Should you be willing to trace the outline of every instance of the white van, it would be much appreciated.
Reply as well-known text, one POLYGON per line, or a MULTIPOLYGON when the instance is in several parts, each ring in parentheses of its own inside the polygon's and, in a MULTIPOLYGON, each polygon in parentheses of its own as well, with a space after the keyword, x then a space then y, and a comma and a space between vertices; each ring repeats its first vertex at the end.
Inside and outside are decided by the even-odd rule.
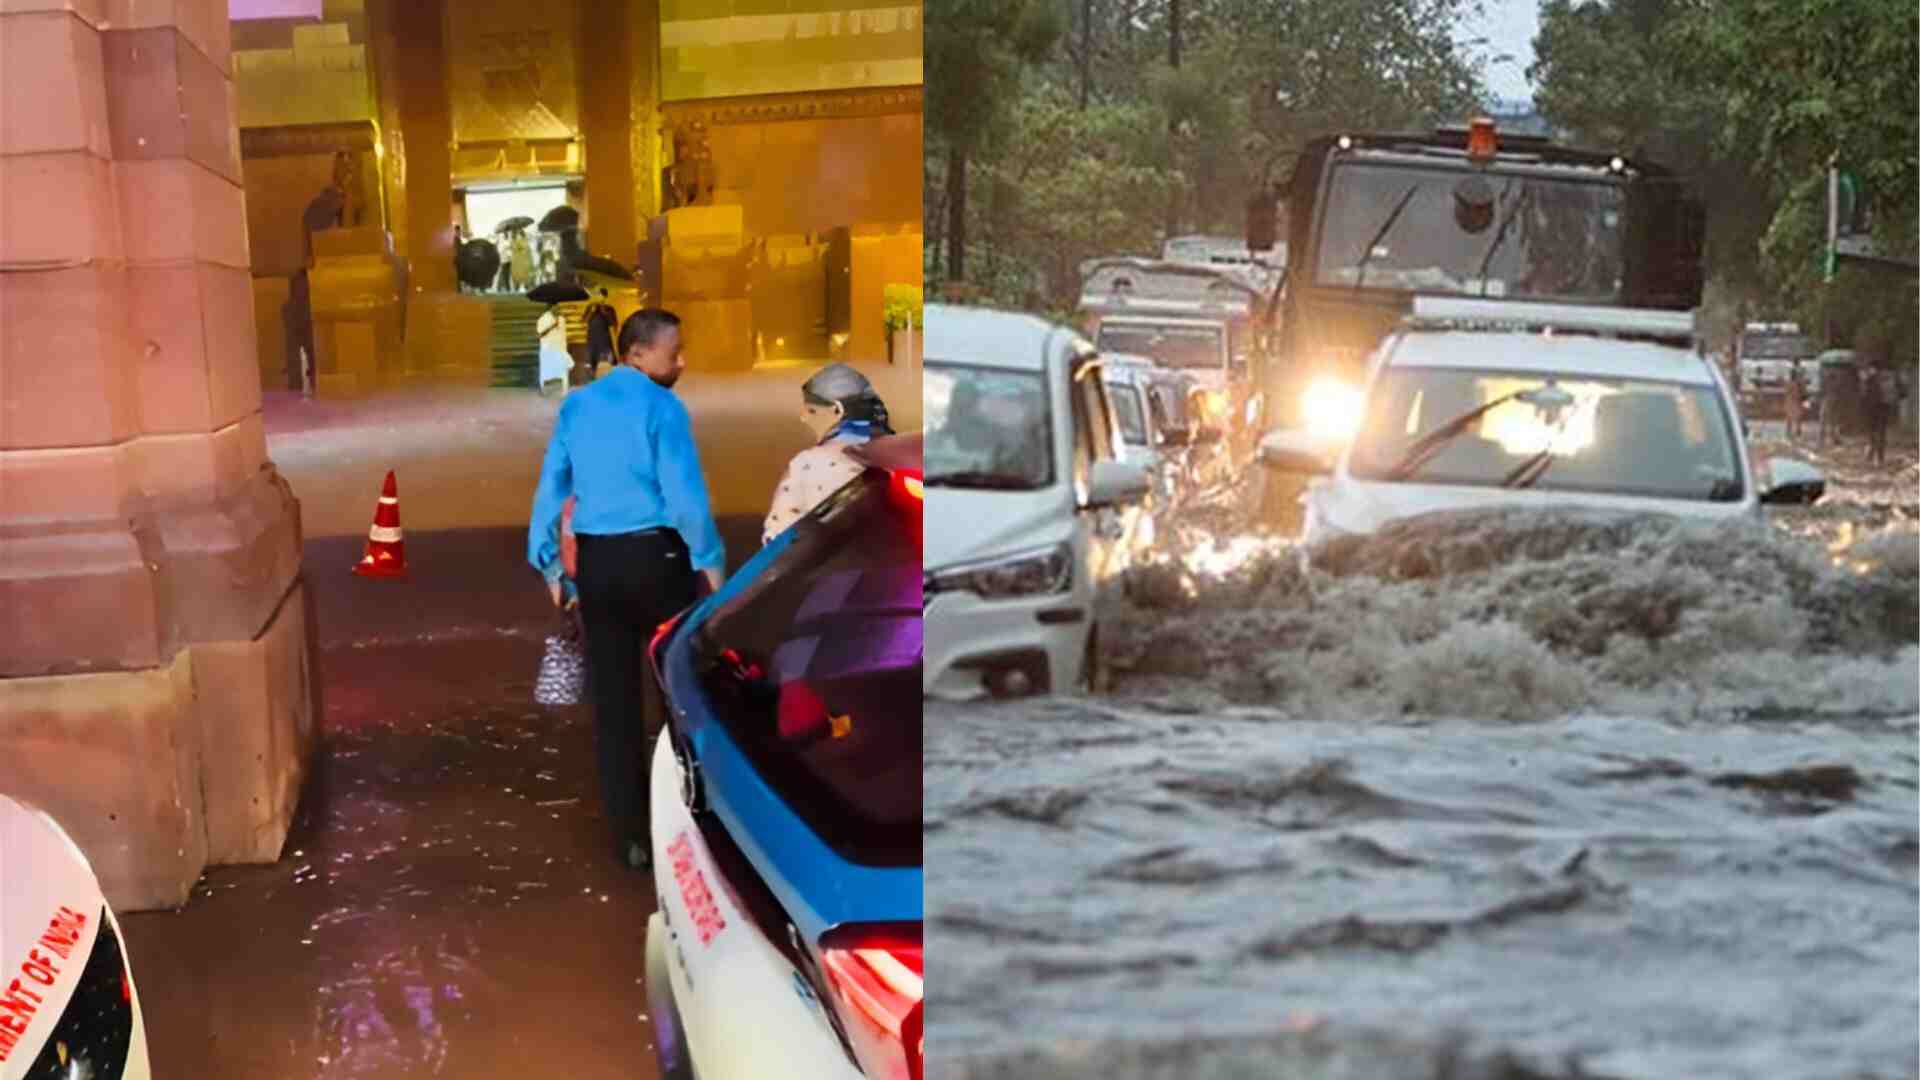
POLYGON ((1095 349, 1080 335, 1032 316, 931 304, 925 310, 926 359, 924 369, 926 528, 924 563, 925 693, 957 698, 1045 693, 1094 683, 1100 615, 1139 538, 1148 479, 1141 469, 1123 463, 1121 443, 1095 349))

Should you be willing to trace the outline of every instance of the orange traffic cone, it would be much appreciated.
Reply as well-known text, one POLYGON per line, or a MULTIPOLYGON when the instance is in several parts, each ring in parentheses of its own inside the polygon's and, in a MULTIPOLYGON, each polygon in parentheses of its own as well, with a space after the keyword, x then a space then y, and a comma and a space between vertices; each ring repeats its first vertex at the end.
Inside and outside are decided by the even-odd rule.
POLYGON ((357 575, 373 578, 404 578, 406 574, 403 537, 400 521, 395 473, 389 470, 379 500, 363 558, 353 569, 357 575))

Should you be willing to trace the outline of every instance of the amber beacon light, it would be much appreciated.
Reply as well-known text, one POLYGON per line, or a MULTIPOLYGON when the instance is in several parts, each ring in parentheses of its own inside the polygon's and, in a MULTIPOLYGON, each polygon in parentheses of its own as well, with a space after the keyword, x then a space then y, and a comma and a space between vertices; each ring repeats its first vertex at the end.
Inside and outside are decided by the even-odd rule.
POLYGON ((1497 142, 1494 121, 1490 118, 1482 116, 1473 118, 1470 123, 1467 145, 1467 156, 1472 160, 1482 162, 1491 160, 1497 154, 1497 142))

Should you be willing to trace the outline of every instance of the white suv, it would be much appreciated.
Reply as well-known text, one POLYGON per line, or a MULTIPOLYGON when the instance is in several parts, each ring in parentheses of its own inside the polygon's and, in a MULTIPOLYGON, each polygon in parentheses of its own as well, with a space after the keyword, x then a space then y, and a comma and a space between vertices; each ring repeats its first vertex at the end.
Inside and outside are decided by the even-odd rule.
POLYGON ((1100 613, 1149 524, 1138 505, 1148 492, 1145 472, 1126 463, 1098 357, 1090 344, 1072 331, 1027 315, 931 305, 926 310, 925 400, 927 520, 924 593, 927 658, 923 691, 951 699, 1065 691, 1091 681, 1100 613))
POLYGON ((1420 297, 1411 316, 1374 353, 1351 437, 1340 443, 1295 429, 1273 432, 1262 442, 1261 459, 1270 468, 1318 474, 1305 493, 1305 542, 1311 546, 1341 534, 1372 533, 1391 521, 1435 511, 1503 507, 1580 507, 1725 519, 1757 517, 1762 503, 1811 502, 1825 490, 1823 477, 1807 465, 1787 459, 1752 463, 1731 390, 1716 367, 1691 347, 1695 323, 1690 313, 1420 297))

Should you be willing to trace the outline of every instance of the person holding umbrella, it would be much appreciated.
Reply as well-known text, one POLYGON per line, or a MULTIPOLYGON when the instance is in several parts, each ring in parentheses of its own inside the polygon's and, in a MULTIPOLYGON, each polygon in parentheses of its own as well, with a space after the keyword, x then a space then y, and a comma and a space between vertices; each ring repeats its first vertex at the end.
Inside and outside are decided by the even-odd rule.
POLYGON ((536 331, 539 336, 538 384, 543 395, 549 383, 559 380, 564 395, 573 367, 573 359, 567 348, 567 323, 558 305, 588 299, 586 291, 575 283, 551 282, 526 292, 528 299, 548 306, 536 323, 536 331))

